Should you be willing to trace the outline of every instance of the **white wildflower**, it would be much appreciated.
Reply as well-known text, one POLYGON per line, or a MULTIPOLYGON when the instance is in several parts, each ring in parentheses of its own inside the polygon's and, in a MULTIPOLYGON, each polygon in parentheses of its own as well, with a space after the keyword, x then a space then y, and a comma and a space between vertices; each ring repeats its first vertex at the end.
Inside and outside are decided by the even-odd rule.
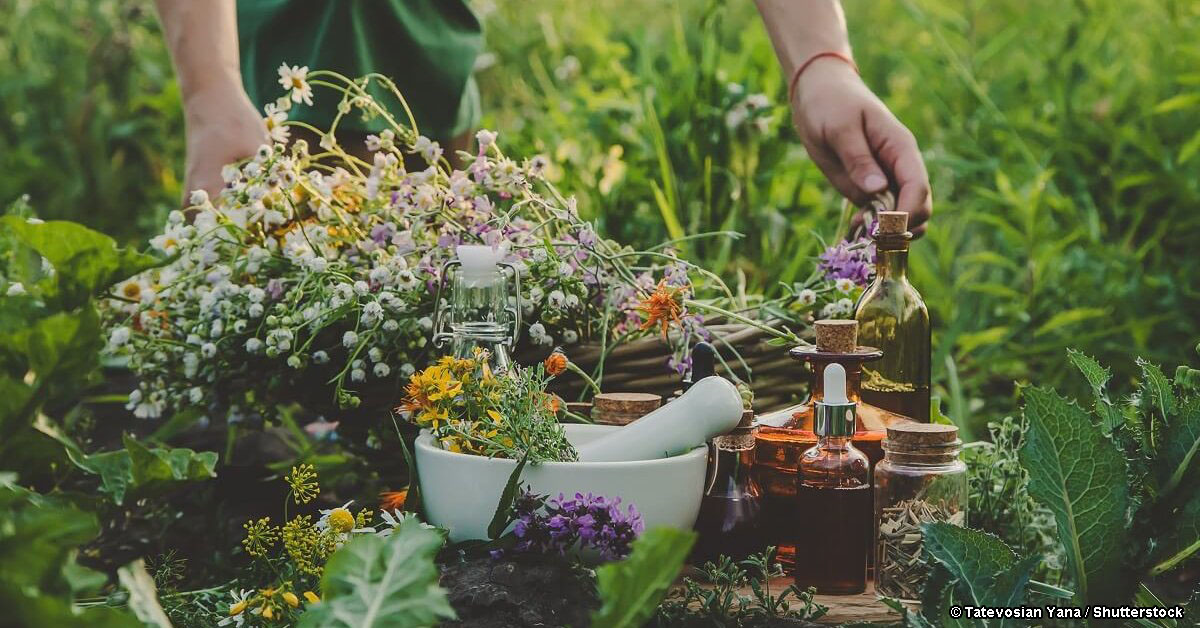
POLYGON ((812 306, 817 300, 817 293, 811 289, 803 289, 797 294, 797 302, 803 306, 812 306))
POLYGON ((128 327, 120 326, 113 329, 110 335, 108 343, 110 347, 114 348, 122 346, 129 341, 131 335, 131 331, 128 327))
POLYGON ((278 69, 279 77, 279 82, 284 89, 290 91, 292 101, 296 103, 304 102, 305 104, 312 105, 312 87, 307 80, 308 66, 289 66, 284 62, 278 69))
POLYGON ((356 332, 352 331, 346 331, 343 336, 342 343, 345 348, 350 349, 356 346, 358 342, 358 336, 356 332))

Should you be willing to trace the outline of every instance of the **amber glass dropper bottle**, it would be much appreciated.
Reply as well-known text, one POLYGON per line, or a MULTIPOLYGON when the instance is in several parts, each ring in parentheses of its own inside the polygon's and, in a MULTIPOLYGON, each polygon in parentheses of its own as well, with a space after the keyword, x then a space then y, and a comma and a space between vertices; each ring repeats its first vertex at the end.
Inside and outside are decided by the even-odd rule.
POLYGON ((907 231, 908 214, 904 212, 884 211, 878 213, 878 220, 874 236, 877 257, 875 278, 857 302, 855 317, 859 324, 859 342, 880 349, 884 355, 879 361, 864 365, 860 390, 863 402, 927 423, 930 416, 930 363, 931 343, 929 313, 921 297, 909 281, 907 274, 909 244, 913 234, 907 231))
POLYGON ((800 588, 815 587, 820 594, 855 594, 865 592, 870 552, 873 510, 868 457, 852 445, 856 424, 856 403, 847 398, 845 369, 835 362, 824 369, 824 399, 816 404, 815 425, 818 442, 800 458, 796 493, 797 515, 797 543, 805 548, 803 556, 797 554, 794 571, 795 582, 800 588))

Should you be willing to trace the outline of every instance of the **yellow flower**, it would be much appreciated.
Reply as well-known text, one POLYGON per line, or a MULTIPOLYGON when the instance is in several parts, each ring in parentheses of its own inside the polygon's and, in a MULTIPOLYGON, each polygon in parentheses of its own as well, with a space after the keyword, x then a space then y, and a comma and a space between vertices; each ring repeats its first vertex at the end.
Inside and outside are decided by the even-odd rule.
POLYGON ((292 592, 288 591, 283 593, 282 596, 283 600, 289 605, 294 608, 299 607, 299 600, 297 596, 292 592))
POLYGON ((266 605, 263 609, 262 616, 269 620, 274 618, 274 607, 271 605, 266 605))
POLYGON ((229 611, 229 616, 235 616, 240 614, 245 611, 248 605, 248 600, 243 600, 231 605, 229 611))
POLYGON ((314 604, 320 602, 320 598, 312 591, 305 591, 303 594, 304 598, 310 603, 314 604))
POLYGON ((487 414, 492 420, 494 425, 498 426, 502 424, 502 415, 498 411, 491 409, 487 409, 487 414))
POLYGON ((352 513, 348 510, 344 508, 337 508, 330 512, 328 522, 331 529, 340 533, 347 533, 354 529, 355 523, 355 519, 352 513))

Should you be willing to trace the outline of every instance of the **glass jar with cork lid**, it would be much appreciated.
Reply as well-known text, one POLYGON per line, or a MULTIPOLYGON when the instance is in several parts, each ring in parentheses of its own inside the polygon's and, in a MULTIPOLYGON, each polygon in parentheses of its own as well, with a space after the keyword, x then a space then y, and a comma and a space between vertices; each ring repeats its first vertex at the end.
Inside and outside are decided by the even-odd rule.
POLYGON ((920 559, 922 554, 922 523, 945 522, 965 527, 967 520, 968 492, 967 466, 959 459, 962 443, 954 426, 941 424, 901 423, 889 427, 882 445, 885 458, 875 466, 874 477, 875 529, 876 533, 875 588, 877 594, 910 602, 918 600, 928 571, 920 559))

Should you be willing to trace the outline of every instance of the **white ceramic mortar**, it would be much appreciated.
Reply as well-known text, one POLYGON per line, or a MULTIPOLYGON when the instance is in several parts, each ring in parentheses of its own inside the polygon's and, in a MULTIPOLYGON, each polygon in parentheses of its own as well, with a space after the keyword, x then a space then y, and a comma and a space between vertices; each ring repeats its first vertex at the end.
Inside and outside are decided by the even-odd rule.
MULTIPOLYGON (((689 530, 694 526, 702 498, 707 459, 707 448, 702 446, 678 456, 650 460, 611 462, 553 462, 525 466, 521 479, 533 492, 554 497, 561 493, 570 496, 578 492, 621 498, 623 505, 632 503, 642 515, 647 529, 658 526, 689 530)), ((504 487, 516 464, 514 460, 489 458, 446 451, 437 446, 428 432, 422 432, 416 442, 415 455, 421 487, 421 495, 428 523, 449 529, 451 540, 486 539, 488 527, 504 487)), ((565 425, 566 436, 577 447, 621 426, 565 425)))

